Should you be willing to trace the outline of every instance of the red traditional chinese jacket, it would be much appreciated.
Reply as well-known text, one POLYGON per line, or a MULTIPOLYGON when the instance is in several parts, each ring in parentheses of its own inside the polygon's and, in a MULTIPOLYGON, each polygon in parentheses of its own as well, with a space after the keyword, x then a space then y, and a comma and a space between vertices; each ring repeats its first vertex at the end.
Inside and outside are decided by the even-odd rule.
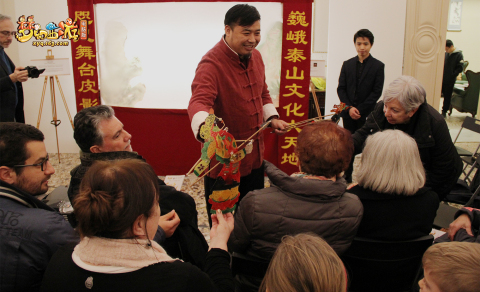
MULTIPOLYGON (((189 103, 188 112, 194 134, 196 138, 201 124, 205 121, 212 107, 216 116, 222 118, 229 130, 236 140, 243 140, 248 138, 260 128, 264 121, 273 116, 278 114, 272 102, 265 80, 265 67, 260 52, 254 48, 247 67, 240 61, 239 55, 230 48, 222 38, 202 59, 198 65, 192 85, 192 96, 189 103)), ((264 147, 263 134, 259 133, 254 139, 252 154, 247 155, 241 162, 240 170, 241 176, 246 176, 254 169, 260 168, 263 161, 264 147)), ((216 178, 221 168, 220 166, 209 173, 209 177, 216 178)), ((217 164, 216 160, 212 158, 211 167, 217 164)))

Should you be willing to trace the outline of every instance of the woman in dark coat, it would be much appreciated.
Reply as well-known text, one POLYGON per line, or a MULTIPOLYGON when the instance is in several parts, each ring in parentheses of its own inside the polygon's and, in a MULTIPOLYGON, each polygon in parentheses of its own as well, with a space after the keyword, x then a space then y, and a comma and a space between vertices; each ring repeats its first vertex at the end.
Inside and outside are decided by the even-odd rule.
POLYGON ((429 188, 424 187, 426 176, 415 140, 400 130, 384 130, 368 137, 362 154, 361 165, 357 175, 358 185, 348 191, 359 196, 364 208, 363 217, 356 236, 380 240, 409 240, 430 234, 439 203, 438 195, 429 188))
POLYGON ((233 226, 233 215, 219 212, 211 216, 213 224, 210 234, 210 249, 206 257, 204 272, 191 264, 170 257, 162 247, 153 241, 158 225, 161 211, 158 202, 162 195, 159 188, 157 177, 150 165, 138 159, 123 159, 114 161, 97 161, 86 173, 82 181, 79 193, 74 200, 74 204, 81 241, 75 246, 67 246, 58 250, 50 262, 45 273, 42 285, 42 291, 93 291, 233 291, 233 280, 230 268, 230 256, 227 249, 227 241, 233 226))
POLYGON ((453 143, 445 120, 438 111, 426 102, 426 91, 418 80, 410 76, 401 76, 393 81, 384 92, 383 101, 378 102, 374 110, 369 116, 364 126, 352 135, 355 146, 355 154, 360 153, 368 136, 372 135, 377 132, 389 129, 400 130, 414 138, 419 151, 421 160, 426 173, 426 185, 436 192, 440 200, 444 199, 450 192, 462 172, 463 164, 453 143))

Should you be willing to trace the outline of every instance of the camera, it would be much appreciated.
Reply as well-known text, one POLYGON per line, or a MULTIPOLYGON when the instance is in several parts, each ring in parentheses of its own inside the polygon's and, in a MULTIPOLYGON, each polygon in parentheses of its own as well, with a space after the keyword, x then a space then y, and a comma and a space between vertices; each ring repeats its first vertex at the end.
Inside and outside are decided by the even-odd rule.
POLYGON ((44 69, 39 69, 35 66, 28 66, 23 69, 28 71, 28 77, 31 78, 38 78, 40 74, 41 74, 46 70, 44 69))

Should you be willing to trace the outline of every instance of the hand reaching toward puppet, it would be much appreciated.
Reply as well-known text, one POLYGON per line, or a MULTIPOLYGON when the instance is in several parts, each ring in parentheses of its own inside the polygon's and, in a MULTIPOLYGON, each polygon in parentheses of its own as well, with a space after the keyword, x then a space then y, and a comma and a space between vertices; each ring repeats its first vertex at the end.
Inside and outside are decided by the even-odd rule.
POLYGON ((228 251, 227 242, 234 227, 234 218, 232 213, 222 214, 222 210, 217 210, 216 213, 211 215, 212 222, 212 226, 210 232, 210 248, 219 248, 228 251))

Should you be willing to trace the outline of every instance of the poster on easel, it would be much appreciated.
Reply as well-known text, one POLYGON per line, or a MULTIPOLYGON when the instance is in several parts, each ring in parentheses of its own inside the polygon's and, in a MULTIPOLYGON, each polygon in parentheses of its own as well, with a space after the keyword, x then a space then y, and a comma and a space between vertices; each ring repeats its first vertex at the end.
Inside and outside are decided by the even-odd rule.
POLYGON ((35 59, 30 61, 30 66, 35 66, 40 69, 45 69, 41 76, 70 75, 70 59, 66 58, 57 58, 55 59, 35 59))

